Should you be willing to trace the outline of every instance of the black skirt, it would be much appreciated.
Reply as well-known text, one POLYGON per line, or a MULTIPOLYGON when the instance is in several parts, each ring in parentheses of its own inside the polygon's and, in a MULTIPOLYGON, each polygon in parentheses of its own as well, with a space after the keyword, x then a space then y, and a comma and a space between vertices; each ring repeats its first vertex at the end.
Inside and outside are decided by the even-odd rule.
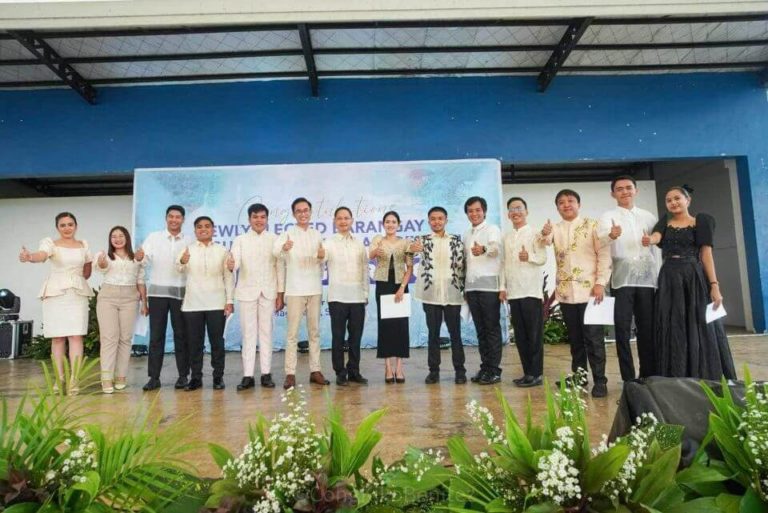
MULTIPOLYGON (((405 317, 403 318, 381 319, 381 314, 380 297, 383 295, 391 295, 396 293, 401 286, 395 282, 394 262, 390 261, 388 281, 376 281, 376 286, 375 293, 377 305, 378 332, 377 347, 377 358, 386 358, 393 357, 408 358, 410 342, 409 335, 409 318, 405 317)), ((405 292, 407 293, 408 289, 406 284, 405 292)))
POLYGON ((655 324, 655 374, 670 377, 688 377, 717 380, 724 376, 729 379, 736 379, 736 373, 725 330, 720 319, 707 324, 705 314, 707 305, 710 301, 707 284, 701 263, 695 258, 666 258, 659 274, 654 312, 655 324))

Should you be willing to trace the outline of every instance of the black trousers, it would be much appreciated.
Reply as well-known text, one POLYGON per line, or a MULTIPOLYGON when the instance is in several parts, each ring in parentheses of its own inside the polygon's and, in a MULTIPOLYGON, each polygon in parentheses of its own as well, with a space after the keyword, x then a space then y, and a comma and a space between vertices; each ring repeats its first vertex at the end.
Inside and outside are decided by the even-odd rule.
POLYGON ((541 299, 529 297, 509 300, 510 316, 515 335, 515 342, 523 369, 524 375, 537 377, 543 375, 543 304, 541 299))
POLYGON ((337 375, 343 376, 359 374, 360 352, 361 337, 363 333, 366 307, 365 303, 344 303, 335 301, 328 303, 331 320, 332 342, 332 360, 333 368, 337 375), (349 333, 349 352, 347 364, 344 364, 344 353, 343 348, 347 332, 349 333))
POLYGON ((637 348, 639 360, 639 377, 647 377, 655 374, 654 367, 653 322, 653 316, 655 289, 650 287, 622 287, 615 289, 611 289, 611 293, 615 300, 614 320, 616 337, 616 346, 622 380, 629 381, 636 377, 633 358, 630 345, 632 319, 634 315, 637 334, 637 348))
POLYGON ((448 329, 451 342, 452 362, 456 374, 465 375, 466 371, 464 364, 465 360, 463 345, 461 338, 460 321, 461 305, 436 305, 423 303, 428 331, 428 365, 430 372, 438 372, 441 363, 440 334, 441 327, 444 319, 448 329))
POLYGON ((572 360, 572 371, 576 372, 579 367, 587 370, 588 361, 592 372, 594 383, 608 383, 605 374, 605 368, 606 358, 603 326, 597 325, 584 325, 584 316, 587 303, 569 304, 560 303, 561 311, 567 328, 572 360))
POLYGON ((190 364, 185 335, 185 324, 181 309, 182 300, 162 297, 154 297, 150 296, 148 300, 150 331, 150 337, 148 351, 148 376, 156 379, 160 378, 164 358, 166 333, 169 313, 173 332, 175 359, 179 377, 186 377, 190 371, 190 364))
POLYGON ((501 371, 500 365, 502 350, 502 343, 500 317, 500 305, 498 292, 476 291, 466 292, 467 302, 476 328, 481 362, 481 370, 494 375, 501 376, 501 371))
POLYGON ((211 348, 211 362, 214 378, 223 378, 225 363, 224 335, 225 319, 223 310, 204 311, 184 312, 184 317, 187 329, 187 339, 191 370, 191 378, 201 380, 202 376, 205 334, 206 330, 211 348))

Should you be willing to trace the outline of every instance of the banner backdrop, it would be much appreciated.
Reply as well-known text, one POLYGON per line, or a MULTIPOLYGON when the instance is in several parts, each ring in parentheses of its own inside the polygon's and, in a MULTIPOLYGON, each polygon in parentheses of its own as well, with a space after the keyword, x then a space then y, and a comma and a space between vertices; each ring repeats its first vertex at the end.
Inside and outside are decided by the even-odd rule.
MULTIPOLYGON (((389 210, 396 210, 402 219, 400 236, 409 238, 430 232, 426 213, 434 205, 442 206, 449 212, 447 232, 462 235, 470 226, 463 210, 464 200, 473 195, 483 196, 488 202, 487 220, 499 226, 501 219, 501 181, 499 160, 446 161, 278 165, 163 169, 136 169, 134 184, 134 238, 137 246, 150 232, 165 229, 165 208, 172 204, 184 205, 187 212, 183 231, 194 239, 192 221, 200 215, 210 216, 215 222, 214 241, 229 248, 235 237, 250 230, 247 214, 248 206, 257 202, 265 204, 270 210, 268 230, 280 234, 295 223, 290 206, 295 197, 304 196, 313 203, 312 226, 326 238, 335 232, 332 216, 338 206, 348 206, 354 217, 353 233, 367 246, 376 234, 383 234, 382 215, 389 210)), ((410 322, 411 346, 424 346, 428 342, 423 310, 418 302, 414 302, 410 322)), ((373 281, 362 342, 362 347, 376 347, 377 327, 373 281)), ((238 350, 241 343, 240 321, 236 304, 235 315, 227 325, 225 336, 227 349, 238 350)), ((273 337, 275 349, 282 349, 285 343, 286 319, 284 310, 276 314, 273 337)), ((320 325, 322 348, 330 347, 331 335, 328 308, 324 300, 320 325)), ((462 336, 465 343, 476 344, 476 333, 471 323, 462 323, 462 336)), ((165 350, 172 351, 172 336, 169 332, 165 350)), ((303 324, 299 340, 306 340, 306 330, 303 324)), ((146 337, 137 337, 136 343, 146 343, 146 337)), ((327 286, 327 273, 323 282, 327 286)))

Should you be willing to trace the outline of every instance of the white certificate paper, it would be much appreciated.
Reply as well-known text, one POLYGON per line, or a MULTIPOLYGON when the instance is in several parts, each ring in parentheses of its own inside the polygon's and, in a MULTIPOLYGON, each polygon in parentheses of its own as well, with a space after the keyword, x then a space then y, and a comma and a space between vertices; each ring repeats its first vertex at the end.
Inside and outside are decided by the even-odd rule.
POLYGON ((715 310, 714 307, 714 303, 709 303, 706 308, 706 322, 709 323, 713 322, 713 321, 726 316, 727 314, 723 304, 721 303, 720 307, 715 310))
POLYGON ((392 294, 393 295, 384 295, 380 296, 381 318, 384 319, 410 317, 411 315, 411 294, 404 294, 401 302, 397 303, 394 300, 396 295, 392 294))
POLYGON ((584 325, 614 325, 614 315, 615 297, 604 296, 602 302, 598 304, 595 304, 595 298, 591 297, 587 305, 584 316, 584 325))
POLYGON ((141 314, 141 309, 139 306, 139 311, 136 318, 135 322, 134 331, 134 335, 143 336, 147 336, 149 325, 149 317, 141 314))

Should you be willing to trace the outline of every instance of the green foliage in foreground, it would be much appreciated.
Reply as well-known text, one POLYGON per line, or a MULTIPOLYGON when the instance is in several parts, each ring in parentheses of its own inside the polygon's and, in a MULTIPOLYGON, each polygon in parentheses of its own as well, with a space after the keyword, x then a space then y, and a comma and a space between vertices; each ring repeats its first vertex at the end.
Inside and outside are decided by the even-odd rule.
MULTIPOLYGON (((88 421, 87 397, 74 399, 53 392, 53 383, 74 379, 68 368, 62 380, 53 379, 45 366, 47 388, 25 395, 14 412, 3 399, 0 420, 0 510, 12 513, 192 512, 413 513, 419 512, 552 513, 768 513, 768 388, 753 383, 746 371, 747 394, 743 406, 734 399, 724 381, 721 394, 704 385, 712 405, 709 434, 693 465, 680 471, 681 427, 661 424, 651 415, 643 414, 628 435, 610 442, 604 437, 598 444, 590 441, 582 390, 562 388, 554 393, 547 386, 545 409, 541 422, 534 422, 531 403, 520 420, 499 391, 503 420, 497 424, 490 410, 474 401, 467 405, 467 414, 486 440, 483 449, 474 453, 458 435, 447 442, 448 454, 409 447, 399 460, 387 465, 374 452, 383 435, 377 428, 385 410, 375 411, 362 420, 353 433, 345 430, 340 410, 332 407, 320 426, 309 417, 301 388, 285 393, 286 409, 270 420, 260 417, 248 429, 249 441, 238 456, 213 443, 207 448, 223 475, 215 481, 201 480, 186 460, 198 446, 179 443, 185 434, 178 423, 160 428, 149 411, 137 411, 131 421, 108 431, 88 421), (705 452, 706 446, 719 449, 723 460, 714 460, 705 452)), ((85 360, 73 376, 82 383, 98 380, 96 362, 85 360)))

